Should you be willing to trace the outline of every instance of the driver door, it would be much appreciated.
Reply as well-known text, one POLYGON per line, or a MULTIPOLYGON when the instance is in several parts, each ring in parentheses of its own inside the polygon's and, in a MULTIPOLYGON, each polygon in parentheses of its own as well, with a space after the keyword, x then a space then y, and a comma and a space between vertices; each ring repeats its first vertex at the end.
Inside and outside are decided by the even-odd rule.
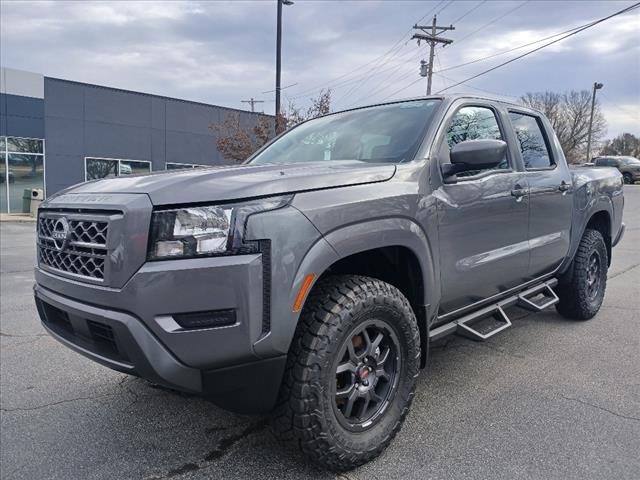
POLYGON ((436 191, 440 256, 442 297, 440 307, 440 316, 450 313, 497 294, 524 282, 527 276, 529 260, 528 229, 529 202, 526 175, 516 163, 516 156, 513 152, 511 135, 506 132, 500 112, 490 103, 459 104, 449 116, 446 129, 439 143, 439 159, 441 163, 448 163, 450 148, 461 141, 478 139, 500 139, 510 144, 505 158, 499 165, 491 169, 462 172, 452 181, 444 181, 436 191))

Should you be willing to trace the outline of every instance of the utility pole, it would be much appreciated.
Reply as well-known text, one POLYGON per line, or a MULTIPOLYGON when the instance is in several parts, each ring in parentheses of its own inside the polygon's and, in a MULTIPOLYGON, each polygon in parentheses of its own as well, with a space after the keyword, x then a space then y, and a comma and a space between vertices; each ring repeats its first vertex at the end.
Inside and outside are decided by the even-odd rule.
POLYGON ((249 103, 251 107, 251 112, 255 112, 255 108, 254 108, 256 103, 264 103, 264 101, 258 100, 254 100, 254 98, 252 97, 248 100, 241 100, 241 103, 249 103))
POLYGON ((442 44, 445 46, 454 42, 453 40, 441 37, 438 36, 445 31, 456 29, 453 25, 447 27, 437 26, 435 14, 431 26, 425 25, 414 25, 413 29, 421 31, 423 33, 417 33, 412 36, 412 39, 417 39, 419 45, 422 40, 429 44, 430 48, 429 60, 428 64, 425 64, 424 59, 421 63, 421 69, 420 74, 427 77, 427 95, 431 94, 432 79, 434 58, 434 51, 436 44, 442 44))
POLYGON ((276 55, 276 77, 275 100, 276 128, 276 134, 279 134, 281 130, 280 122, 281 108, 281 102, 280 98, 281 90, 281 54, 282 32, 282 5, 293 5, 294 2, 290 0, 277 0, 277 10, 276 55))
POLYGON ((603 83, 594 82, 593 89, 590 116, 588 134, 587 148, 586 157, 586 162, 590 161, 592 130, 593 121, 595 105, 596 91, 603 88, 603 83))

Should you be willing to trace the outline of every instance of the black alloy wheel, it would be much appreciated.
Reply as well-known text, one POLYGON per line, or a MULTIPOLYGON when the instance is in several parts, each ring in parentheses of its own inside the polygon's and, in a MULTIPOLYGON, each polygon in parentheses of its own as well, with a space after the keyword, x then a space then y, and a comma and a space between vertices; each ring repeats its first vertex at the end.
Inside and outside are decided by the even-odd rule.
POLYGON ((397 388, 398 381, 397 377, 401 361, 397 336, 384 322, 372 320, 357 326, 345 340, 337 357, 340 359, 336 367, 335 405, 337 417, 344 427, 353 431, 360 431, 371 427, 386 410, 397 388))

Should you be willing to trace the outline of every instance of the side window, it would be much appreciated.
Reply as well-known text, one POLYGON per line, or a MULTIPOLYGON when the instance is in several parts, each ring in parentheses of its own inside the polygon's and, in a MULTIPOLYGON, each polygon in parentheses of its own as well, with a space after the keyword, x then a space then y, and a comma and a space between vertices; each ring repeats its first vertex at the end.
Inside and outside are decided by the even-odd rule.
POLYGON ((552 159, 540 125, 539 121, 536 117, 515 112, 510 112, 509 114, 517 137, 525 166, 526 169, 547 168, 552 167, 556 164, 552 159))
MULTIPOLYGON (((504 140, 494 112, 490 108, 477 106, 466 106, 459 109, 452 118, 451 122, 446 134, 446 138, 449 148, 459 143, 467 140, 488 139, 504 140)), ((506 155, 503 161, 491 170, 501 170, 510 169, 506 155)), ((463 177, 476 175, 487 170, 474 170, 460 173, 456 176, 463 177)))

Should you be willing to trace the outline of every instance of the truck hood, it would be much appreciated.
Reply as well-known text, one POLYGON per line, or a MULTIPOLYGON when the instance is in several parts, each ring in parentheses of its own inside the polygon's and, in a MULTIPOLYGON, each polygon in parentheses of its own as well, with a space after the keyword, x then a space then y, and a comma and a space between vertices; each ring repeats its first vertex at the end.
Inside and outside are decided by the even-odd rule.
POLYGON ((383 164, 378 165, 355 161, 327 161, 282 165, 242 165, 183 170, 172 170, 137 176, 126 176, 83 183, 61 193, 70 194, 87 194, 128 193, 147 194, 154 205, 164 205, 233 200, 313 190, 335 188, 361 184, 387 181, 393 177, 396 169, 395 165, 383 164))

